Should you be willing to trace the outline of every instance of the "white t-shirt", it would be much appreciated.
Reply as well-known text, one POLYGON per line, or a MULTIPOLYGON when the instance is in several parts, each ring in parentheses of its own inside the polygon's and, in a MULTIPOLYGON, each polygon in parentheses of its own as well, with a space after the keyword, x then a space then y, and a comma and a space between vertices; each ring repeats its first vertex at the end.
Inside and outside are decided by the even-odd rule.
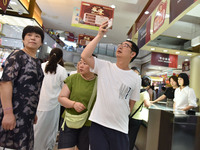
POLYGON ((197 106, 195 93, 193 89, 187 86, 185 87, 181 90, 180 87, 175 90, 174 100, 175 104, 175 109, 182 109, 188 106, 198 107, 197 106))
POLYGON ((59 95, 62 88, 63 82, 67 77, 67 72, 65 68, 58 64, 57 66, 56 73, 57 74, 50 74, 50 72, 46 73, 45 72, 45 67, 47 63, 47 62, 43 63, 42 64, 42 68, 44 75, 44 77, 40 93, 40 97, 38 106, 37 110, 40 111, 49 111, 53 109, 58 105, 59 105, 58 98, 59 95))
POLYGON ((117 67, 117 65, 107 61, 94 58, 95 62, 94 70, 90 70, 92 71, 98 75, 97 90, 97 98, 94 106, 91 113, 89 120, 106 127, 122 132, 127 134, 128 132, 128 123, 129 119, 128 116, 130 113, 129 100, 136 100, 136 101, 140 99, 140 94, 141 80, 139 76, 132 70, 123 70, 117 67))

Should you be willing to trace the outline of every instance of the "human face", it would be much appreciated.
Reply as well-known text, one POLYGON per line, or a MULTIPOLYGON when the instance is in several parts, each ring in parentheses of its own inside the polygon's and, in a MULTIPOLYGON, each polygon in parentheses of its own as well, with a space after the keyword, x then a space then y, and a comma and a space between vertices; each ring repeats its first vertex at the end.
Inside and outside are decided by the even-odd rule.
POLYGON ((116 53, 116 57, 121 57, 122 56, 126 58, 126 59, 129 58, 131 60, 136 54, 131 48, 131 43, 126 41, 127 42, 124 42, 118 45, 118 47, 116 53))
POLYGON ((178 83, 181 87, 182 86, 184 85, 184 81, 183 78, 178 77, 178 83))
POLYGON ((25 48, 30 49, 37 50, 42 44, 42 40, 40 35, 36 33, 32 32, 33 33, 27 33, 24 38, 23 43, 25 48))
POLYGON ((78 68, 79 70, 79 74, 80 72, 83 76, 84 75, 90 72, 90 68, 89 65, 85 64, 87 63, 85 62, 81 59, 79 62, 78 68))
POLYGON ((176 87, 177 85, 177 83, 172 79, 174 78, 170 78, 170 83, 172 87, 176 87))

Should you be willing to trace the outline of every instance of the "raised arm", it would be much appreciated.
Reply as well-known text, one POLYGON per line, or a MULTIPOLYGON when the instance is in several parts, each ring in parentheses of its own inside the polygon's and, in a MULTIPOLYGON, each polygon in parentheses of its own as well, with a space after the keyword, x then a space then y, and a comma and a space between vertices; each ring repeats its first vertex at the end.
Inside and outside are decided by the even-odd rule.
POLYGON ((94 58, 92 57, 92 53, 93 53, 97 45, 102 38, 105 33, 106 35, 107 30, 106 27, 108 26, 108 22, 104 22, 99 28, 99 30, 97 36, 86 46, 81 55, 82 58, 93 70, 94 66, 94 58))

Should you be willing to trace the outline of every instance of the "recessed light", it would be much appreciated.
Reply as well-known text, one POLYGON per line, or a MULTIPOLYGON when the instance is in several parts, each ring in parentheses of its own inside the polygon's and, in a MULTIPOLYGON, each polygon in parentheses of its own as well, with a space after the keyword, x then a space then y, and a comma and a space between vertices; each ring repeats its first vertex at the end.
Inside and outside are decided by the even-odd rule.
POLYGON ((148 13, 149 15, 149 11, 145 11, 146 16, 148 13))
POLYGON ((180 54, 181 53, 177 51, 176 54, 180 54))
POLYGON ((151 48, 152 51, 156 50, 154 49, 156 48, 151 48))
POLYGON ((180 34, 179 36, 178 34, 177 38, 181 38, 180 34))
POLYGON ((189 53, 186 55, 190 56, 193 54, 189 53))
POLYGON ((168 50, 163 50, 163 52, 168 52, 168 50))
POLYGON ((107 35, 102 36, 105 37, 107 37, 107 35))
POLYGON ((40 50, 37 50, 37 52, 40 52, 40 50))
POLYGON ((189 61, 189 59, 185 59, 185 61, 189 61))
POLYGON ((109 6, 112 8, 113 8, 117 7, 114 5, 109 6))

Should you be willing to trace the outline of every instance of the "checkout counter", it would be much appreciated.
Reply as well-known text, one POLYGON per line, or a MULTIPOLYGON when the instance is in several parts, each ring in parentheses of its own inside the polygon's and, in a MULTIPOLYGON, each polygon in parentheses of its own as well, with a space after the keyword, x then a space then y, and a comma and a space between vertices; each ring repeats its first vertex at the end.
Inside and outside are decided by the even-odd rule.
POLYGON ((172 107, 168 107, 163 103, 160 103, 153 105, 148 109, 144 109, 144 116, 148 116, 147 118, 143 120, 143 125, 141 126, 135 143, 138 150, 200 150, 200 113, 196 113, 196 115, 188 115, 183 111, 173 111, 172 107))

